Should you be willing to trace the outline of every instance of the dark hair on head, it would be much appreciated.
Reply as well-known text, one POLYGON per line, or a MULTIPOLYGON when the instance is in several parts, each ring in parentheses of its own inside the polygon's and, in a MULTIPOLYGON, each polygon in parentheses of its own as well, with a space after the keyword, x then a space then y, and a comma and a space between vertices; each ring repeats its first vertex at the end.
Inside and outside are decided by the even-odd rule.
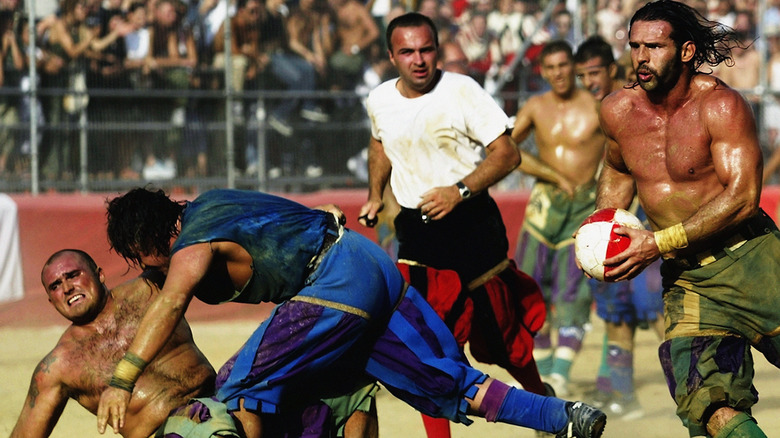
POLYGON ((575 63, 584 63, 594 58, 599 58, 603 66, 608 66, 615 63, 614 55, 611 46, 601 36, 595 35, 588 38, 580 44, 574 57, 575 63))
POLYGON ((94 260, 89 254, 82 250, 76 249, 62 249, 52 254, 45 262, 41 271, 41 280, 45 288, 48 286, 43 282, 43 271, 52 263, 58 258, 63 255, 67 253, 74 253, 86 262, 87 266, 90 270, 93 275, 97 274, 98 266, 94 260))
POLYGON ((71 13, 75 10, 76 6, 82 2, 82 0, 63 0, 61 3, 61 8, 62 12, 66 14, 71 13))
POLYGON ((146 6, 144 2, 140 2, 136 1, 130 4, 128 8, 127 13, 128 14, 132 13, 139 9, 143 8, 145 10, 146 6))
POLYGON ((428 26, 432 33, 435 47, 438 49, 439 45, 438 36, 438 32, 434 23, 429 17, 416 12, 409 12, 395 18, 388 24, 385 35, 389 52, 392 52, 392 45, 391 38, 394 30, 399 27, 411 27, 428 26))
POLYGON ((107 202, 107 232, 111 249, 120 255, 129 263, 140 266, 141 262, 141 255, 151 254, 170 255, 170 239, 178 236, 177 223, 184 208, 184 203, 171 200, 163 191, 143 188, 134 188, 124 195, 115 198, 107 202))
POLYGON ((539 59, 543 61, 545 57, 555 53, 563 52, 567 55, 568 59, 573 60, 573 53, 571 45, 567 41, 563 40, 555 40, 545 44, 541 50, 539 59))
POLYGON ((670 24, 672 29, 670 36, 679 50, 685 42, 692 41, 696 49, 693 59, 689 62, 695 72, 705 63, 714 67, 723 62, 729 66, 734 64, 731 54, 731 50, 736 47, 743 48, 734 30, 717 22, 708 20, 693 8, 683 3, 671 0, 658 0, 646 4, 635 12, 630 21, 629 32, 634 23, 638 21, 664 21, 670 24))
POLYGON ((553 18, 566 15, 571 16, 572 16, 572 13, 566 8, 561 8, 553 13, 553 18))

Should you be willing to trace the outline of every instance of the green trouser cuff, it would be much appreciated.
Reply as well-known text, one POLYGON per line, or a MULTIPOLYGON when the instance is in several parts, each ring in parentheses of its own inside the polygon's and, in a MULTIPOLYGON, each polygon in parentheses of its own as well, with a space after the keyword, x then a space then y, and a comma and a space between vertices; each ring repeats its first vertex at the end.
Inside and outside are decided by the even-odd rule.
POLYGON ((756 420, 746 413, 742 412, 731 419, 718 433, 715 438, 768 438, 758 426, 756 420))

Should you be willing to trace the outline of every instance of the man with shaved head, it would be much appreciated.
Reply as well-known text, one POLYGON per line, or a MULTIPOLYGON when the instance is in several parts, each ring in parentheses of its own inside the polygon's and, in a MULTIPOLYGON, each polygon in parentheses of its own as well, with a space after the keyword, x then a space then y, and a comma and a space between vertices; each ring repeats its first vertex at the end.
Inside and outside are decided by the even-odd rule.
MULTIPOLYGON (((58 312, 72 323, 65 331, 54 348, 40 361, 33 374, 29 390, 20 415, 11 437, 48 437, 57 423, 69 399, 73 399, 93 414, 97 412, 100 395, 108 385, 115 366, 123 356, 136 331, 140 318, 159 291, 161 274, 149 271, 110 290, 104 283, 105 277, 103 271, 87 253, 79 250, 66 249, 54 253, 45 264, 41 273, 41 279, 50 302, 58 312)), ((125 423, 119 432, 125 437, 148 437, 154 434, 172 409, 182 406, 191 398, 213 394, 216 372, 194 342, 188 322, 181 320, 157 359, 151 363, 148 371, 135 386, 133 403, 128 406, 125 423)))

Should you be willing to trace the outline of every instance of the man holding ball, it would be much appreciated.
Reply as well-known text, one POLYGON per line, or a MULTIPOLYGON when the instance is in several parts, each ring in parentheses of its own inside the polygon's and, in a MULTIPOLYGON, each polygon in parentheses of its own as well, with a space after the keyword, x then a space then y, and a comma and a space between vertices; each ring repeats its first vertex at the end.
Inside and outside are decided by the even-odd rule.
POLYGON ((655 260, 663 256, 665 340, 658 351, 670 390, 678 406, 677 413, 692 436, 765 436, 749 413, 758 395, 752 385, 753 364, 750 347, 758 348, 773 365, 780 367, 780 299, 776 295, 780 273, 780 233, 771 219, 758 207, 761 190, 762 159, 753 116, 743 96, 716 78, 697 71, 705 63, 714 66, 731 58, 731 48, 739 46, 732 31, 705 19, 689 6, 670 0, 660 0, 641 7, 630 20, 629 45, 637 83, 603 99, 600 115, 608 143, 605 165, 599 181, 597 208, 626 208, 636 193, 654 231, 623 228, 616 231, 631 237, 630 248, 604 262, 614 267, 604 276, 607 281, 630 280, 655 260))

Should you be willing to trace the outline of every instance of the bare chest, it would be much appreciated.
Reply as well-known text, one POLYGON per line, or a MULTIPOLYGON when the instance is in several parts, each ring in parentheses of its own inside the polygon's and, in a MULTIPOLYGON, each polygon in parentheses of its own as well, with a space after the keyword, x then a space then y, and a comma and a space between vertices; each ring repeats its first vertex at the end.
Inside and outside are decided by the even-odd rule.
POLYGON ((360 21, 356 17, 360 16, 355 5, 349 3, 339 9, 337 13, 337 24, 339 32, 345 32, 356 31, 358 30, 360 21))
POLYGON ((595 108, 585 108, 581 106, 567 105, 550 105, 539 106, 534 118, 534 131, 537 142, 541 147, 554 146, 562 146, 575 148, 580 145, 589 144, 595 141, 603 141, 603 137, 595 108))
POLYGON ((73 370, 72 378, 68 385, 73 397, 83 404, 88 403, 93 398, 97 400, 111 378, 115 366, 127 350, 136 334, 137 328, 143 313, 139 303, 125 302, 115 313, 115 317, 101 324, 98 331, 87 335, 73 337, 71 346, 68 350, 64 359, 73 364, 78 364, 73 370))
POLYGON ((90 411, 96 411, 101 394, 107 387, 116 364, 121 358, 129 343, 124 342, 108 343, 99 341, 95 339, 86 339, 79 343, 79 348, 72 349, 67 356, 62 358, 70 364, 74 364, 70 378, 64 380, 68 389, 69 396, 90 411))
POLYGON ((632 117, 626 118, 627 122, 616 130, 615 139, 620 146, 623 159, 628 169, 640 184, 644 180, 669 180, 676 182, 695 181, 712 172, 711 138, 696 112, 679 112, 670 116, 664 116, 649 112, 638 112, 632 117))

